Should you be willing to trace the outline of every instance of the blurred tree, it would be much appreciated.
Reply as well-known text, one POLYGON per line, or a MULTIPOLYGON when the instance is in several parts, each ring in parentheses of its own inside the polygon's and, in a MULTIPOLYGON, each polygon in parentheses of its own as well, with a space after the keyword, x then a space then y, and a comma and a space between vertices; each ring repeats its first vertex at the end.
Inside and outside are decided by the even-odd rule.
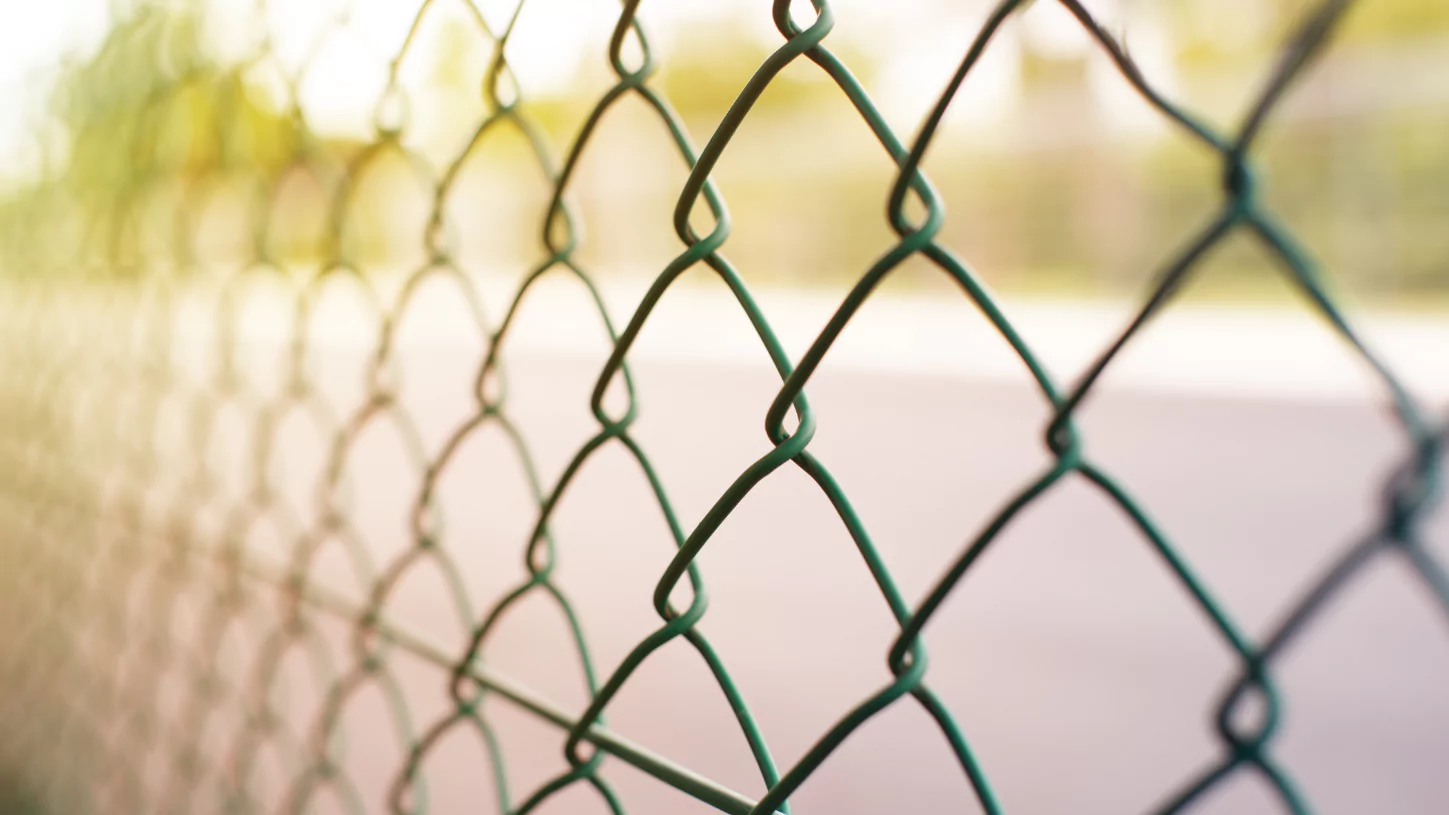
MULTIPOLYGON (((957 131, 933 145, 929 168, 951 205, 944 238, 1002 285, 1035 289, 1045 280, 1083 281, 1108 293, 1133 289, 1220 199, 1218 160, 1164 128, 1157 134, 1118 134, 1095 99, 1094 52, 1060 53, 1023 43, 1015 118, 995 133, 957 131)), ((339 168, 366 146, 364 142, 312 137, 288 107, 256 91, 246 66, 223 63, 205 50, 197 8, 144 5, 113 28, 94 57, 67 65, 57 86, 53 116, 65 136, 50 178, 1 202, 7 256, 39 244, 123 254, 151 200, 183 188, 284 181, 302 154, 339 168)), ((1364 291, 1449 290, 1442 221, 1449 212, 1449 153, 1443 146, 1449 111, 1441 100, 1445 73, 1420 70, 1449 52, 1449 3, 1431 0, 1355 5, 1325 61, 1272 122, 1261 143, 1265 200, 1339 276, 1364 291)), ((856 274, 885 238, 876 231, 890 170, 877 150, 849 152, 844 135, 857 135, 861 124, 824 72, 802 59, 779 75, 759 101, 717 173, 739 222, 772 225, 780 234, 744 227, 731 239, 730 252, 764 277, 787 282, 833 281, 856 274), (780 148, 802 132, 812 135, 807 153, 780 148)), ((1306 0, 1119 0, 1124 20, 1147 14, 1166 39, 1177 76, 1172 91, 1198 110, 1225 87, 1232 89, 1234 117, 1308 4, 1306 0)), ((711 16, 709 25, 688 25, 655 43, 661 69, 651 82, 677 109, 700 145, 779 40, 763 37, 740 13, 711 16)), ((417 75, 442 119, 414 122, 420 130, 446 120, 468 138, 482 115, 480 46, 459 26, 443 26, 429 42, 417 75)), ((601 61, 590 61, 562 91, 523 102, 561 155, 613 76, 601 61)), ((673 207, 675 175, 638 195, 615 175, 570 189, 618 222, 673 207)), ((367 253, 387 253, 386 241, 419 243, 415 236, 377 227, 395 224, 398 174, 370 182, 348 228, 368 240, 367 253)), ((477 185, 511 183, 499 167, 541 185, 523 138, 509 138, 479 154, 477 185)), ((317 182, 271 209, 286 223, 327 211, 329 187, 317 182)), ((831 49, 868 83, 881 50, 832 35, 831 49)), ((1258 259, 1228 255, 1214 277, 1258 275, 1258 259)), ((316 257, 323 225, 285 248, 291 258, 316 257)), ((451 159, 463 141, 422 148, 451 159)), ((608 149, 637 149, 623 127, 608 149)), ((500 224, 496 209, 457 216, 500 224)), ((1021 35, 1014 20, 1004 35, 1021 35)), ((212 221, 239 221, 223 212, 212 221)))

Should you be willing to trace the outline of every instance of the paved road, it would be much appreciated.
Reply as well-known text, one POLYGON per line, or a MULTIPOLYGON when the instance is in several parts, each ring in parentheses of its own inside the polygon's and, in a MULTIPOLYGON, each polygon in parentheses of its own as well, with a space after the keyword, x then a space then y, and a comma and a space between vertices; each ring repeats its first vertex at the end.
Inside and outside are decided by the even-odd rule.
MULTIPOLYGON (((1010 813, 1133 813, 1147 811, 1218 757, 1212 711, 1237 667, 1228 649, 1128 518, 1082 479, 1067 479, 1018 518, 969 573, 927 629, 931 685, 951 707, 1010 813)), ((1241 628, 1260 638, 1339 553, 1376 523, 1382 482, 1404 449, 1389 413, 1366 398, 1364 371, 1322 327, 1294 312, 1172 311, 1109 374, 1079 416, 1088 455, 1136 495, 1241 628)), ((909 602, 915 603, 997 508, 1045 467, 1045 405, 959 297, 873 302, 845 334, 808 389, 820 426, 811 447, 847 492, 909 602)), ((712 602, 702 624, 754 712, 780 766, 788 768, 846 711, 889 680, 884 658, 897 628, 830 503, 801 471, 786 466, 757 487, 720 528, 698 559, 712 602)), ((1428 813, 1445 809, 1449 789, 1449 621, 1403 564, 1386 557, 1372 563, 1273 668, 1286 704, 1272 751, 1322 813, 1428 813)), ((688 531, 738 474, 768 449, 762 420, 778 385, 735 305, 687 291, 671 293, 631 357, 641 412, 634 431, 688 531)), ((637 464, 620 444, 608 444, 584 464, 553 516, 559 584, 576 605, 601 679, 659 623, 649 599, 675 545, 637 464)), ((586 407, 606 348, 595 315, 577 287, 532 294, 504 349, 509 407, 547 490, 598 426, 586 407)), ((908 699, 864 725, 791 799, 799 813, 975 812, 968 786, 929 717, 908 699)), ((523 554, 537 510, 516 455, 496 426, 484 425, 459 448, 434 488, 443 546, 456 560, 477 614, 524 579, 523 554)), ((726 703, 698 656, 676 641, 651 656, 608 708, 610 729, 752 798, 763 788, 726 703)), ((468 417, 482 344, 456 297, 444 288, 420 299, 397 330, 401 408, 415 420, 428 459, 468 417)), ((409 529, 422 478, 386 415, 367 425, 344 463, 357 531, 375 559, 387 563, 414 543, 409 529)), ((486 664, 573 713, 585 706, 583 678, 558 607, 534 594, 506 617, 487 646, 486 664)), ((376 326, 329 294, 314 317, 309 374, 343 416, 360 402, 376 326)), ((1122 309, 1022 305, 1010 311, 1050 366, 1065 379, 1121 326, 1122 309)), ((347 767, 366 801, 381 802, 405 754, 382 692, 370 684, 346 706, 347 767)), ((514 802, 563 769, 561 731, 495 697, 484 708, 501 735, 514 802)), ((424 767, 436 813, 488 811, 491 783, 479 739, 461 727, 442 740, 424 767)), ((1443 320, 1365 320, 1409 382, 1441 406, 1449 387, 1443 320)), ((326 437, 303 411, 282 417, 272 463, 279 493, 313 523, 326 437)), ((467 637, 435 570, 422 562, 395 588, 384 613, 458 655, 467 637)), ((279 296, 242 315, 243 373, 258 382, 280 383, 289 297, 279 296)), ((388 659, 417 734, 448 713, 445 674, 401 651, 388 659)), ((710 810, 612 758, 604 771, 634 813, 686 813, 710 810)), ((762 297, 791 354, 797 357, 834 305, 830 298, 762 297)), ((1243 774, 1195 812, 1281 812, 1262 780, 1243 774)), ((221 410, 213 465, 242 491, 250 459, 236 432, 247 414, 221 410)), ((303 665, 291 657, 281 670, 295 721, 311 721, 319 698, 303 665)), ((313 576, 361 597, 341 545, 323 546, 313 576)), ((259 557, 286 561, 293 538, 261 523, 248 541, 259 557)), ((576 785, 541 810, 549 814, 604 812, 596 794, 576 785)), ((212 342, 200 334, 177 345, 204 378, 212 342)), ((1427 530, 1441 558, 1449 559, 1449 513, 1439 512, 1427 530)), ((248 657, 245 637, 225 661, 238 673, 248 657)), ((330 626, 345 661, 347 629, 330 626)), ((633 291, 612 310, 626 315, 633 291)))
MULTIPOLYGON (((1235 669, 1227 649, 1139 533, 1090 485, 1075 479, 1059 486, 1013 524, 960 586, 927 631, 931 684, 953 708, 1010 813, 1128 813, 1145 811, 1217 756, 1210 710, 1235 669)), ((1402 448, 1387 412, 1360 401, 1155 394, 1110 387, 1081 414, 1089 454, 1138 496, 1245 631, 1258 636, 1375 517, 1381 481, 1402 448)), ((884 657, 895 627, 842 526, 808 477, 787 467, 756 488, 713 538, 699 560, 712 600, 702 628, 717 646, 783 766, 790 766, 842 712, 888 680, 884 657)), ((1427 813, 1449 799, 1449 622, 1401 564, 1385 558, 1367 569, 1276 668, 1287 705, 1274 752, 1324 813, 1427 813)), ((820 420, 813 449, 849 494, 907 597, 914 601, 996 508, 1043 467, 1044 404, 1021 384, 826 368, 809 390, 820 420)), ((613 444, 595 453, 565 496, 555 519, 560 583, 576 604, 602 677, 657 623, 648 600, 673 544, 633 459, 613 444)), ((777 381, 763 366, 654 362, 634 367, 642 412, 636 430, 687 530, 739 472, 766 449, 762 420, 777 381)), ((906 700, 861 729, 791 800, 801 813, 973 812, 968 786, 923 710, 906 700)), ((694 652, 675 642, 647 661, 610 708, 610 728, 753 798, 763 789, 723 698, 694 652)), ((519 582, 533 508, 515 459, 497 431, 483 430, 463 447, 438 484, 444 539, 480 606, 519 582)), ((585 409, 598 359, 516 354, 509 382, 509 409, 531 445, 542 481, 551 485, 596 425, 585 409)), ((557 609, 535 597, 503 624, 487 655, 488 664, 571 710, 583 708, 582 678, 557 609)), ((379 559, 399 551, 418 483, 385 421, 363 435, 348 464, 359 525, 379 559)), ((470 352, 431 349, 404 358, 403 400, 433 451, 466 414, 470 352)), ((501 701, 486 708, 502 732, 514 800, 563 767, 559 732, 501 701)), ((368 690, 349 708, 351 765, 367 798, 381 796, 401 751, 385 725, 381 697, 368 690)), ((467 802, 490 788, 476 738, 461 729, 447 739, 427 769, 437 812, 481 811, 467 802)), ((453 651, 463 640, 436 578, 422 568, 399 587, 387 613, 453 651)), ((615 760, 606 771, 634 812, 710 811, 615 760)), ((419 728, 443 714, 444 676, 400 654, 392 662, 419 728)), ((1278 812, 1264 783, 1243 775, 1196 812, 1278 812)), ((285 432, 281 465, 300 496, 320 459, 302 423, 285 432)), ((544 812, 603 812, 593 793, 575 788, 544 812)), ((326 370, 342 394, 361 360, 339 358, 326 370)), ((1442 512, 1431 528, 1439 552, 1449 557, 1449 526, 1442 512)), ((318 573, 347 585, 336 550, 321 562, 318 573)))

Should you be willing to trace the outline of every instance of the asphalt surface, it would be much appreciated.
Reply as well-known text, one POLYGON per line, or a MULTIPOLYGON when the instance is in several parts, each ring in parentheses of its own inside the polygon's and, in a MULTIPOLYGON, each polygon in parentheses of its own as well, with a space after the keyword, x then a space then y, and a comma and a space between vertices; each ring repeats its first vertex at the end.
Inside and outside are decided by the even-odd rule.
MULTIPOLYGON (((930 684, 951 707, 1008 813, 1133 813, 1148 811, 1220 757, 1213 710, 1239 668, 1228 647, 1128 517, 1085 480, 1071 477, 1024 511, 971 570, 927 629, 930 684)), ((1109 380, 1080 413, 1087 455, 1134 494, 1246 634, 1261 638, 1337 556, 1378 522, 1383 481, 1405 448, 1387 410, 1357 399, 1222 397, 1116 387, 1109 380)), ((842 525, 813 481, 789 465, 760 483, 716 533, 697 560, 711 599, 702 626, 752 709, 781 769, 789 767, 845 712, 889 680, 885 656, 897 628, 842 525)), ((1401 560, 1381 556, 1364 569, 1271 668, 1283 695, 1282 723, 1270 749, 1321 813, 1434 813, 1449 805, 1449 619, 1401 560)), ((1023 383, 827 366, 808 387, 820 428, 810 447, 843 486, 909 602, 915 603, 998 508, 1046 467, 1044 402, 1023 383)), ((564 495, 550 525, 557 541, 557 578, 583 625, 600 682, 659 623, 649 597, 673 550, 672 536, 636 462, 614 442, 592 454, 564 495)), ((634 431, 687 532, 742 470, 767 450, 763 417, 778 384, 762 356, 756 365, 647 362, 633 366, 640 411, 634 431)), ((790 800, 796 813, 977 812, 966 780, 928 715, 908 698, 861 727, 790 800)), ((523 552, 537 511, 515 454, 495 425, 471 434, 438 478, 439 538, 468 586, 475 616, 524 579, 523 552)), ((608 708, 609 728, 752 799, 764 791, 743 739, 703 662, 684 642, 671 642, 647 660, 608 708)), ((599 426, 586 409, 600 355, 511 355, 507 410, 527 441, 543 487, 551 490, 573 454, 599 426)), ((345 464, 355 528, 380 564, 405 550, 421 480, 385 416, 363 431, 345 464)), ((585 705, 583 674, 558 607, 536 593, 507 616, 489 642, 484 663, 572 712, 585 705)), ((467 416, 476 349, 427 349, 405 353, 400 401, 431 457, 467 416)), ((345 706, 346 765, 365 801, 383 801, 405 750, 379 686, 368 683, 345 706)), ((513 803, 564 768, 561 731, 495 696, 483 705, 502 742, 513 803)), ((480 740, 466 726, 449 732, 424 763, 433 812, 490 812, 493 786, 480 740)), ((422 562, 396 587, 384 615, 460 654, 467 636, 435 571, 422 562)), ((284 420, 274 463, 285 493, 307 518, 323 456, 308 419, 284 420)), ((445 672, 398 651, 388 661, 416 733, 448 712, 445 672)), ((632 813, 713 811, 611 758, 602 770, 632 813)), ((1283 812, 1263 779, 1245 771, 1204 799, 1194 813, 1283 812)), ((364 356, 342 354, 318 369, 323 386, 343 407, 357 396, 364 356)), ((341 546, 324 546, 313 575, 360 598, 341 546)), ((300 667, 283 668, 295 718, 314 716, 318 698, 300 667)), ((577 784, 539 811, 553 813, 606 812, 597 794, 577 784)), ((285 554, 284 536, 257 529, 251 544, 260 558, 285 554)), ((1441 511, 1426 529, 1441 558, 1449 558, 1449 518, 1441 511)), ((327 623, 345 666, 344 628, 327 623)), ((320 810, 340 805, 324 790, 320 810)))

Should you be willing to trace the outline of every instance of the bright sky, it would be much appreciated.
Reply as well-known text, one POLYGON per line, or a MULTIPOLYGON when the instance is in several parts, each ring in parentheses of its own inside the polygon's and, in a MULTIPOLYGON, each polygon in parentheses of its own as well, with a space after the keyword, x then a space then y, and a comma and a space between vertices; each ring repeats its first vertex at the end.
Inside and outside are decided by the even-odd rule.
POLYGON ((43 103, 47 69, 52 68, 60 55, 72 50, 92 47, 103 36, 108 18, 108 0, 52 0, 48 2, 22 2, 12 0, 0 6, 0 99, 4 100, 5 115, 0 118, 0 176, 33 161, 34 147, 29 143, 34 124, 34 111, 43 103))
MULTIPOLYGON (((875 0, 835 0, 836 37, 873 47, 883 71, 877 92, 888 115, 918 116, 940 90, 986 13, 988 3, 939 0, 882 3, 875 0)), ((386 66, 408 28, 418 3, 395 0, 352 0, 344 32, 327 37, 302 87, 303 103, 315 128, 327 133, 365 135, 386 80, 386 66)), ((31 111, 40 102, 45 84, 36 80, 64 54, 88 51, 102 37, 109 18, 109 0, 51 0, 25 3, 13 0, 0 6, 0 90, 12 110, 31 111)), ((509 58, 528 95, 554 89, 574 75, 577 61, 612 28, 618 6, 595 0, 528 0, 509 47, 509 58)), ((672 32, 685 25, 710 25, 710 18, 729 13, 757 26, 759 36, 774 44, 780 40, 769 19, 769 0, 740 0, 728 5, 700 0, 645 3, 643 13, 653 39, 666 51, 672 32)), ((342 0, 273 0, 267 4, 266 24, 272 33, 274 50, 284 65, 297 65, 344 5, 342 0)), ((1018 40, 1006 36, 995 43, 952 112, 963 117, 999 110, 1015 96, 1014 54, 1018 40)), ((1072 54, 1088 46, 1080 27, 1055 3, 1037 3, 1026 12, 1019 33, 1041 50, 1072 54)), ((254 0, 205 0, 215 13, 214 46, 222 53, 242 54, 257 35, 254 0)), ((9 157, 0 167, 23 165, 33 118, 13 115, 0 120, 0 154, 9 157)), ((1138 26, 1133 29, 1133 53, 1157 77, 1166 69, 1164 39, 1138 26)), ((1131 91, 1103 65, 1097 85, 1106 104, 1124 103, 1119 115, 1131 115, 1131 91)), ((500 27, 509 12, 508 0, 477 0, 486 18, 500 27)), ((1119 0, 1097 0, 1088 5, 1110 23, 1119 0)))

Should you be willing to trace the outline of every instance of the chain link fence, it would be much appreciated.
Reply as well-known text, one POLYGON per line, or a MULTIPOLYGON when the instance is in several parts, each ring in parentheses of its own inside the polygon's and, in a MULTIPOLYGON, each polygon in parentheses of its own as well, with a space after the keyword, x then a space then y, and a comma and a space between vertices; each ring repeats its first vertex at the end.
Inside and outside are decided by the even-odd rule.
MULTIPOLYGON (((790 795, 865 723, 892 705, 917 706, 931 719, 975 794, 940 811, 1004 811, 970 733, 934 689, 922 631, 1005 527, 1065 479, 1084 480, 1140 530, 1145 557, 1160 558, 1239 666, 1212 711, 1221 754, 1191 778, 1162 778, 1160 812, 1185 812, 1233 777, 1254 773, 1272 787, 1285 812, 1310 812, 1312 796, 1273 753, 1283 699, 1273 679, 1277 659, 1325 606, 1378 558, 1401 560, 1449 615, 1449 575, 1422 538, 1421 525, 1439 490, 1446 430, 1361 339, 1323 284, 1311 255, 1259 198, 1253 151, 1286 94, 1324 48, 1350 3, 1332 0, 1305 9, 1237 129, 1222 133, 1161 92, 1082 2, 1060 0, 1137 94, 1221 165, 1222 205, 1161 268, 1136 314, 1075 383, 1056 382, 972 269, 936 238, 947 216, 922 164, 971 69, 1024 2, 996 6, 914 134, 894 131, 828 41, 835 19, 829 3, 772 5, 780 40, 700 147, 650 80, 659 65, 631 0, 622 3, 609 45, 609 86, 569 141, 555 145, 532 117, 504 54, 524 3, 496 20, 468 5, 469 24, 493 46, 483 88, 485 113, 465 147, 438 173, 409 151, 410 101, 397 76, 417 46, 411 33, 390 62, 390 83, 375 107, 375 138, 338 161, 312 133, 297 96, 309 63, 280 78, 285 113, 261 118, 233 73, 214 70, 184 46, 187 21, 145 5, 123 19, 90 70, 119 78, 102 93, 65 100, 79 121, 66 166, 33 193, 7 201, 4 214, 4 316, 0 323, 0 733, 7 812, 429 811, 423 770, 438 743, 461 730, 478 736, 487 761, 458 772, 491 777, 496 800, 468 802, 477 811, 532 812, 583 790, 611 812, 631 811, 604 771, 620 761, 724 813, 790 812, 790 795), (1073 416, 1117 357, 1229 235, 1256 242, 1311 309, 1373 370, 1402 430, 1404 457, 1384 487, 1379 525, 1345 544, 1332 566, 1286 603, 1266 636, 1250 637, 1144 506, 1087 453, 1073 416), (833 344, 880 283, 907 262, 926 262, 951 281, 1015 351, 1053 416, 1040 435, 1052 462, 968 538, 919 603, 909 603, 846 493, 810 448, 817 427, 807 387, 833 344), (725 656, 702 631, 709 583, 696 562, 718 529, 760 481, 781 468, 797 468, 817 486, 849 534, 900 631, 886 654, 892 680, 840 715, 796 761, 779 762, 725 656), (791 359, 729 256, 730 211, 712 176, 758 99, 788 65, 811 62, 867 124, 896 174, 879 195, 897 242, 864 271, 805 354, 791 359), (687 270, 705 267, 731 291, 780 380, 765 420, 770 452, 743 470, 692 528, 681 521, 666 483, 631 430, 648 394, 635 392, 628 355, 662 297, 687 270), (652 594, 658 625, 610 672, 597 671, 581 617, 560 584, 551 516, 580 468, 604 447, 623 448, 643 472, 678 548, 652 594), (610 315, 580 254, 587 241, 570 206, 569 185, 603 118, 625 98, 647 106, 689 172, 672 215, 680 249, 628 314, 610 315), (521 303, 544 276, 572 278, 589 293, 611 348, 588 401, 597 429, 554 483, 543 483, 514 419, 499 357, 521 303), (606 724, 610 706, 641 665, 668 643, 687 643, 710 672, 752 757, 762 794, 748 796, 635 742, 606 724), (455 251, 456 237, 475 225, 449 220, 454 180, 477 146, 504 128, 520 134, 551 192, 530 267, 498 323, 488 322, 477 282, 455 251), (532 495, 534 526, 520 550, 527 576, 484 609, 468 591, 450 540, 434 494, 462 445, 491 427, 509 441, 532 495), (478 342, 470 415, 437 445, 425 441, 398 393, 406 374, 393 340, 423 286, 442 284, 473 315, 478 342), (542 601, 563 614, 589 695, 581 714, 568 711, 489 668, 490 638, 521 603, 542 601), (357 438, 378 422, 397 429, 409 484, 410 546, 380 562, 346 488, 357 438), (403 276, 368 273, 367 240, 377 223, 357 208, 358 191, 375 163, 402 158, 431 202, 418 264, 403 276), (373 350, 356 407, 339 408, 318 381, 316 324, 338 286, 365 305, 373 350), (494 723, 510 707, 559 729, 567 767, 539 784, 516 786, 494 723), (459 651, 397 621, 388 609, 399 583, 418 570, 436 569, 467 644, 459 651), (284 341, 277 387, 261 387, 246 371, 247 320, 264 293, 284 341), (286 424, 300 422, 327 452, 314 484, 290 492, 276 481, 286 424), (240 260, 222 266, 202 259, 210 228, 201 199, 222 187, 240 192, 224 220, 239 234, 240 260), (363 744, 396 738, 402 761, 361 771, 387 776, 388 800, 368 800, 349 756, 363 744), (319 224, 320 258, 288 261, 278 235, 309 217, 319 224), (389 721, 348 728, 348 703, 365 688, 382 689, 389 721), (401 685, 393 668, 402 655, 434 671, 427 705, 401 685), (310 211, 285 210, 286 190, 301 177, 318 191, 310 211), (284 542, 281 557, 264 557, 251 542, 263 526, 284 542), (142 77, 124 54, 160 55, 166 71, 142 77), (225 469, 212 452, 222 437, 247 440, 225 469), (289 714, 300 683, 316 696, 309 716, 289 714), (320 579, 327 557, 346 577, 320 579), (197 97, 219 101, 197 114, 197 97)), ((242 67, 269 65, 265 37, 242 67)))

